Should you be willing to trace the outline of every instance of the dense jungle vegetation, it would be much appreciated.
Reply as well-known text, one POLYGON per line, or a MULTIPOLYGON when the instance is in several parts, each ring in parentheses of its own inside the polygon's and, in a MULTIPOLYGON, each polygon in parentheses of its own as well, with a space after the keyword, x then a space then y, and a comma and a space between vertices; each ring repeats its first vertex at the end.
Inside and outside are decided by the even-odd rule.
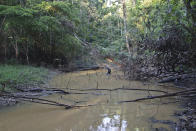
POLYGON ((196 64, 196 1, 192 0, 0 0, 0 62, 14 62, 26 64, 37 63, 40 65, 42 62, 55 65, 56 60, 60 60, 60 64, 67 65, 72 61, 76 59, 81 59, 82 56, 87 55, 87 56, 101 54, 100 56, 114 58, 121 61, 125 66, 127 74, 135 78, 140 77, 139 73, 155 75, 165 72, 182 72, 192 70, 196 64))

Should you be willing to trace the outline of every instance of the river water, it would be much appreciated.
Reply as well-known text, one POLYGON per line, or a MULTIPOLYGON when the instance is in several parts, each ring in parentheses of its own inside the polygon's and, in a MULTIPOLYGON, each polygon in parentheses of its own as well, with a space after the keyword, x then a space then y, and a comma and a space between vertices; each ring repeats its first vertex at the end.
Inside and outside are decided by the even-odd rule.
POLYGON ((129 90, 103 91, 95 90, 85 90, 88 89, 111 89, 127 87, 128 88, 136 88, 155 89, 173 92, 179 90, 171 86, 163 87, 153 84, 147 84, 136 81, 128 81, 123 79, 123 74, 119 71, 112 72, 112 75, 108 76, 105 70, 98 70, 96 71, 84 71, 64 74, 60 74, 50 81, 50 86, 53 87, 58 88, 75 93, 85 93, 83 94, 55 95, 43 97, 49 99, 57 101, 65 104, 82 106, 86 106, 67 110, 62 107, 56 107, 48 105, 33 104, 31 103, 19 104, 13 107, 5 108, 0 110, 0 131, 157 131, 158 128, 170 131, 176 130, 170 125, 177 121, 176 117, 174 115, 175 112, 180 110, 181 107, 176 103, 164 104, 176 100, 175 98, 166 98, 130 103, 119 103, 119 101, 131 100, 152 95, 160 95, 164 93, 156 92, 137 91, 129 90), (87 106, 88 105, 94 105, 92 106, 87 106))

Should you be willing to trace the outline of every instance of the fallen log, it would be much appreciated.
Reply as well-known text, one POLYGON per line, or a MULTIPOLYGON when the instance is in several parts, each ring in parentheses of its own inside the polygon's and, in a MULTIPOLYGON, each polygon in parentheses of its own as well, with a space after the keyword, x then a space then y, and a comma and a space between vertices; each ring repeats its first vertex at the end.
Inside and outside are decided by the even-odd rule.
POLYGON ((81 71, 92 70, 97 70, 101 68, 100 66, 94 65, 96 66, 86 67, 76 67, 78 68, 77 71, 81 71))
POLYGON ((35 87, 37 88, 22 88, 16 87, 16 89, 24 93, 24 92, 29 93, 27 92, 32 93, 38 93, 42 92, 46 94, 49 94, 58 93, 66 95, 71 94, 89 94, 87 93, 73 92, 68 92, 64 90, 57 88, 44 88, 46 87, 40 88, 35 87))
MULTIPOLYGON (((95 106, 93 105, 68 105, 54 101, 45 99, 38 98, 32 97, 19 96, 10 94, 0 94, 0 97, 4 97, 4 98, 6 97, 14 99, 18 101, 18 102, 21 101, 31 102, 33 103, 44 104, 49 105, 56 106, 65 107, 63 108, 68 109, 77 108, 84 107, 95 106)), ((74 102, 77 103, 79 102, 74 102)))
POLYGON ((39 103, 44 103, 50 105, 62 106, 66 108, 66 109, 70 109, 72 107, 70 105, 66 105, 66 104, 59 103, 55 101, 44 99, 33 97, 29 97, 16 95, 8 94, 1 94, 0 96, 12 98, 17 99, 19 99, 23 101, 35 102, 35 101, 39 103))
POLYGON ((196 74, 194 73, 190 73, 192 74, 186 74, 174 76, 172 76, 162 79, 164 80, 159 81, 159 83, 162 83, 173 82, 177 80, 178 81, 179 80, 183 80, 189 78, 196 78, 196 74))
POLYGON ((93 65, 95 66, 88 66, 90 67, 86 66, 81 66, 72 68, 68 68, 60 69, 59 70, 63 72, 67 72, 80 71, 92 70, 96 70, 104 68, 105 67, 101 67, 97 65, 93 65))
POLYGON ((44 92, 48 91, 55 92, 59 92, 64 94, 68 94, 70 93, 63 90, 56 88, 55 89, 49 88, 42 88, 34 87, 36 88, 28 87, 26 88, 20 87, 19 86, 14 88, 22 92, 44 92))
POLYGON ((123 90, 127 90, 142 91, 150 91, 155 92, 168 93, 168 92, 160 90, 149 89, 139 88, 128 88, 124 87, 122 88, 108 89, 104 88, 100 89, 99 88, 95 88, 81 89, 74 89, 72 88, 68 90, 82 91, 112 91, 123 90))
POLYGON ((154 96, 141 98, 133 100, 121 101, 119 103, 136 102, 146 100, 154 99, 168 97, 179 96, 183 96, 185 93, 186 95, 189 94, 196 93, 192 91, 196 91, 196 89, 188 89, 190 90, 186 90, 173 93, 170 93, 163 95, 154 96))
MULTIPOLYGON (((58 106, 62 107, 61 106, 66 108, 64 109, 68 109, 79 108, 85 107, 96 106, 94 105, 74 105, 66 107, 63 105, 55 104, 51 103, 47 103, 38 101, 31 100, 33 101, 29 100, 23 100, 23 101, 35 103, 49 105, 54 106, 58 106)), ((76 101, 76 103, 77 103, 77 102, 76 101)))

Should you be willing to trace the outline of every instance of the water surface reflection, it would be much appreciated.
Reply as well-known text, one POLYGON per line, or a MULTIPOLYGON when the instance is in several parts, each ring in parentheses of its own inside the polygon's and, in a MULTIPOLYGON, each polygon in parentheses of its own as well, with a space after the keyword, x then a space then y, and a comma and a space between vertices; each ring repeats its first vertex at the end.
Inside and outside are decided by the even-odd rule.
POLYGON ((93 131, 126 131, 127 125, 127 121, 125 120, 121 120, 120 115, 114 115, 112 118, 106 115, 105 114, 101 124, 97 126, 97 128, 95 129, 91 126, 90 125, 90 130, 93 131))
POLYGON ((48 96, 47 99, 55 100, 63 104, 84 106, 87 105, 93 105, 95 106, 90 106, 68 110, 61 107, 55 107, 47 105, 31 104, 19 105, 14 108, 6 109, 4 111, 0 111, 0 131, 90 131, 152 131, 157 128, 161 128, 170 131, 174 130, 167 124, 156 123, 150 122, 150 117, 158 120, 173 121, 177 121, 173 115, 175 111, 179 109, 178 105, 174 103, 164 105, 160 103, 166 103, 172 100, 172 98, 165 98, 153 100, 130 103, 119 104, 118 101, 132 100, 138 98, 146 97, 150 95, 160 95, 163 93, 157 92, 152 92, 129 90, 103 91, 95 90, 87 90, 90 89, 114 89, 126 87, 129 88, 140 88, 162 90, 172 92, 177 90, 173 88, 165 88, 151 84, 147 85, 137 81, 129 81, 122 79, 123 73, 119 71, 114 73, 114 70, 110 76, 106 76, 105 71, 100 70, 98 71, 87 71, 62 74, 54 78, 50 83, 51 87, 55 87, 70 92, 85 93, 81 94, 57 95, 48 96))

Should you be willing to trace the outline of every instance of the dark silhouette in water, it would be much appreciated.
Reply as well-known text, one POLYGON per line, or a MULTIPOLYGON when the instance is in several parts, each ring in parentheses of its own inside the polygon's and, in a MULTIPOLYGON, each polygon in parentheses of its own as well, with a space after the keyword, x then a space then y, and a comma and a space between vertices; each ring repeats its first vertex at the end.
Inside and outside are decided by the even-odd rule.
POLYGON ((107 73, 105 74, 110 75, 111 73, 111 69, 107 66, 106 65, 107 73))

